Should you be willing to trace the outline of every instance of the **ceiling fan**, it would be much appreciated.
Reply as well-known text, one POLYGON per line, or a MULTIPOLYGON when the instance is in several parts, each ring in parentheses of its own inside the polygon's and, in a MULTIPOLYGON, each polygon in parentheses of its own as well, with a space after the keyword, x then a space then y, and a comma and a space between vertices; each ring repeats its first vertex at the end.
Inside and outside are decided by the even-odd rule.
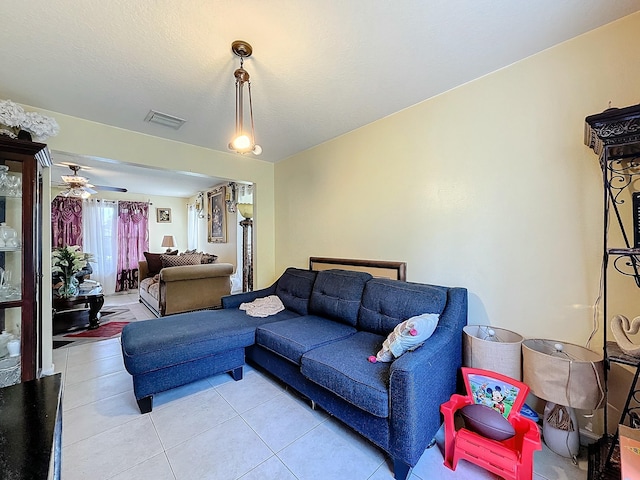
POLYGON ((65 197, 72 197, 89 198, 90 195, 98 193, 98 190, 107 191, 127 192, 127 189, 123 188, 106 186, 99 186, 90 184, 88 178, 78 175, 78 171, 83 167, 73 164, 64 164, 72 170, 73 175, 61 175, 62 182, 61 187, 67 187, 59 194, 65 197))

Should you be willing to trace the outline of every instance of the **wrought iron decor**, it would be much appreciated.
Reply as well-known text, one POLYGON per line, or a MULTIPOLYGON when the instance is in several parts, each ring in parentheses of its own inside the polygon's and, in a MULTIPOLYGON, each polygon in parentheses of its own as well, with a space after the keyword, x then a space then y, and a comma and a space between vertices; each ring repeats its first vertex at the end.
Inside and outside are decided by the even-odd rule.
MULTIPOLYGON (((604 194, 603 223, 604 240, 601 293, 602 297, 602 316, 606 321, 609 317, 608 292, 609 286, 607 270, 609 264, 618 272, 633 278, 637 286, 640 287, 640 195, 636 192, 640 175, 640 104, 620 109, 610 108, 601 113, 589 116, 585 120, 584 142, 598 154, 603 177, 604 194), (609 225, 618 225, 619 238, 609 239, 609 225), (629 223, 633 223, 633 239, 628 232, 629 223), (620 237, 622 242, 611 249, 609 241, 619 242, 620 237)), ((620 464, 614 452, 619 449, 618 430, 611 436, 605 427, 609 425, 609 406, 605 403, 604 416, 605 433, 598 442, 589 447, 589 460, 588 479, 593 480, 602 480, 606 478, 620 478, 620 464)), ((640 371, 640 359, 623 354, 616 342, 608 341, 608 327, 603 328, 603 344, 606 362, 609 368, 614 363, 635 367, 635 374, 626 403, 617 424, 625 424, 627 418, 637 414, 631 406, 630 400, 640 400, 640 389, 637 383, 640 371)), ((608 372, 605 368, 605 383, 608 372)))

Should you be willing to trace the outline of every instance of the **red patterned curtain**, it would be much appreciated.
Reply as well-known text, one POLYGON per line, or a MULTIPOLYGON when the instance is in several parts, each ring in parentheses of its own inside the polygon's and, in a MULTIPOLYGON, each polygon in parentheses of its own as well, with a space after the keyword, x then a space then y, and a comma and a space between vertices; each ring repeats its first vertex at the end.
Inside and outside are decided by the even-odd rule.
POLYGON ((119 201, 118 206, 118 257, 116 291, 123 291, 138 288, 138 261, 144 259, 143 253, 149 249, 148 222, 149 203, 143 202, 119 201))
POLYGON ((75 245, 82 246, 82 201, 78 198, 59 196, 53 199, 51 207, 52 235, 52 248, 75 245))

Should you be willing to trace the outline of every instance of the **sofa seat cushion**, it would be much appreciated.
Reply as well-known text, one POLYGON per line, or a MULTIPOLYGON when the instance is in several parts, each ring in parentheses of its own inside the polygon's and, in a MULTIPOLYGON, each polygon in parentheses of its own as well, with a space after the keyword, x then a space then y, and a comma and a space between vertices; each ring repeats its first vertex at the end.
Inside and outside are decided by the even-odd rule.
POLYGON ((385 418, 389 416, 389 405, 388 382, 391 363, 371 363, 366 361, 371 351, 375 351, 384 340, 383 336, 367 332, 358 332, 349 338, 319 347, 304 354, 301 361, 301 373, 307 378, 361 409, 375 416, 385 418))
POLYGON ((157 282, 155 280, 153 277, 148 277, 142 280, 141 280, 139 284, 139 288, 144 291, 148 292, 150 286, 157 282))
POLYGON ((311 294, 309 305, 309 313, 341 322, 356 327, 362 295, 365 285, 372 277, 369 273, 334 269, 318 272, 311 294))
POLYGON ((147 291, 148 294, 152 296, 155 300, 159 301, 159 294, 160 286, 158 282, 153 283, 155 284, 150 285, 147 291))
POLYGON ((327 343, 346 338, 352 335, 356 332, 355 328, 323 318, 310 315, 287 320, 271 323, 258 327, 256 331, 256 344, 261 346, 299 365, 302 355, 311 350, 327 343))
POLYGON ((358 329, 386 336, 400 323, 412 317, 424 314, 441 314, 447 302, 447 288, 443 287, 386 279, 376 278, 369 281, 364 289, 358 321, 358 329))

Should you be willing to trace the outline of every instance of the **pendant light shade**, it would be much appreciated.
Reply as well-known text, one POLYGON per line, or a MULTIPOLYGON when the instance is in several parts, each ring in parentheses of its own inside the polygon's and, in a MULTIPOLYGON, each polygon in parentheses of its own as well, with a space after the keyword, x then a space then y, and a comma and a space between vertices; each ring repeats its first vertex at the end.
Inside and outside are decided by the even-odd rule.
POLYGON ((252 55, 252 46, 246 42, 238 40, 232 43, 232 50, 234 54, 240 58, 240 68, 236 69, 234 73, 236 90, 235 95, 235 130, 234 135, 229 144, 229 149, 237 153, 243 154, 252 153, 259 156, 262 152, 262 148, 255 143, 255 138, 250 75, 243 67, 244 59, 252 55), (246 127, 244 123, 245 103, 245 99, 244 88, 246 84, 247 89, 248 105, 249 123, 246 127))

